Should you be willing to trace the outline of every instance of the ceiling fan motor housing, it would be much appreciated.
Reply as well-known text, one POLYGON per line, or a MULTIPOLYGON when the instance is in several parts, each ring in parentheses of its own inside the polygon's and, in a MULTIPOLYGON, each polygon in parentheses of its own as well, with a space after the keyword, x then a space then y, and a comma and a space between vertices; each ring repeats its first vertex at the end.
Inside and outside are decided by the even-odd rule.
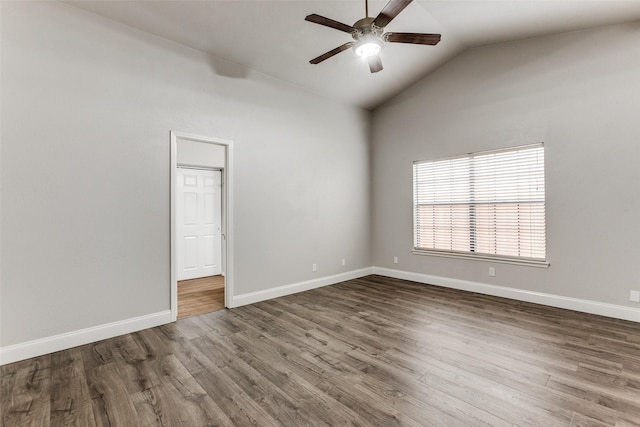
POLYGON ((355 22, 353 26, 354 30, 352 33, 352 37, 357 42, 352 46, 357 55, 367 57, 377 55, 382 49, 384 45, 383 38, 384 28, 376 26, 374 23, 375 18, 366 17, 355 22))
POLYGON ((376 26, 374 23, 375 18, 367 17, 361 19, 357 21, 353 24, 354 31, 352 33, 352 37, 357 41, 363 37, 369 34, 381 38, 384 32, 384 28, 376 26))

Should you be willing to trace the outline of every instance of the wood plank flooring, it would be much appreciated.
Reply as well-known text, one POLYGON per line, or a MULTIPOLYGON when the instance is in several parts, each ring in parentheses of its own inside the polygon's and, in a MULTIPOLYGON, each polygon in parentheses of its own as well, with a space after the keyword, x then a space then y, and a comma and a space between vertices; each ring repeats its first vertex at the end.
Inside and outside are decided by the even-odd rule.
POLYGON ((178 281, 178 313, 177 318, 180 319, 187 317, 206 313, 224 308, 224 276, 220 275, 216 275, 188 280, 178 281))
POLYGON ((640 324, 376 276, 368 277, 234 309, 185 318, 177 322, 1 367, 1 418, 3 426, 108 426, 298 426, 347 425, 370 426, 640 426, 640 324))

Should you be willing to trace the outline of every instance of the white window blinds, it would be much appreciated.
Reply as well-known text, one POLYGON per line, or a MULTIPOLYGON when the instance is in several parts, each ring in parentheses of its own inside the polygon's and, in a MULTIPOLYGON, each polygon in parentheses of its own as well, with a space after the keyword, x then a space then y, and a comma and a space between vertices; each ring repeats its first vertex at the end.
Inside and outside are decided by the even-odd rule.
POLYGON ((544 261, 546 257, 545 215, 544 150, 543 144, 536 144, 495 151, 478 153, 432 161, 414 162, 414 250, 432 251, 503 257, 544 261))

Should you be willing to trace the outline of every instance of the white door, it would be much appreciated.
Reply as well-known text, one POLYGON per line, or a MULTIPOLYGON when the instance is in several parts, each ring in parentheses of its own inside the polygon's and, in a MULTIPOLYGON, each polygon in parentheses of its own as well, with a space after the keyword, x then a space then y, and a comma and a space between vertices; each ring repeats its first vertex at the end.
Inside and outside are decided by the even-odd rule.
POLYGON ((221 185, 221 171, 215 171, 178 168, 177 175, 176 219, 177 229, 177 259, 178 263, 177 280, 184 280, 221 274, 221 185))

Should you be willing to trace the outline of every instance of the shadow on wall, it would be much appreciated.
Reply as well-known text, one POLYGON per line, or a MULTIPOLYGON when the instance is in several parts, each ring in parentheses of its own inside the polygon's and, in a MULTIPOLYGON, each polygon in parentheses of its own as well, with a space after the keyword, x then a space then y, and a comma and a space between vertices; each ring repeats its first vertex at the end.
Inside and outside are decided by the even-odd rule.
POLYGON ((218 58, 209 55, 209 63, 216 74, 220 76, 232 78, 241 79, 247 78, 248 72, 248 68, 242 65, 233 62, 218 58))

